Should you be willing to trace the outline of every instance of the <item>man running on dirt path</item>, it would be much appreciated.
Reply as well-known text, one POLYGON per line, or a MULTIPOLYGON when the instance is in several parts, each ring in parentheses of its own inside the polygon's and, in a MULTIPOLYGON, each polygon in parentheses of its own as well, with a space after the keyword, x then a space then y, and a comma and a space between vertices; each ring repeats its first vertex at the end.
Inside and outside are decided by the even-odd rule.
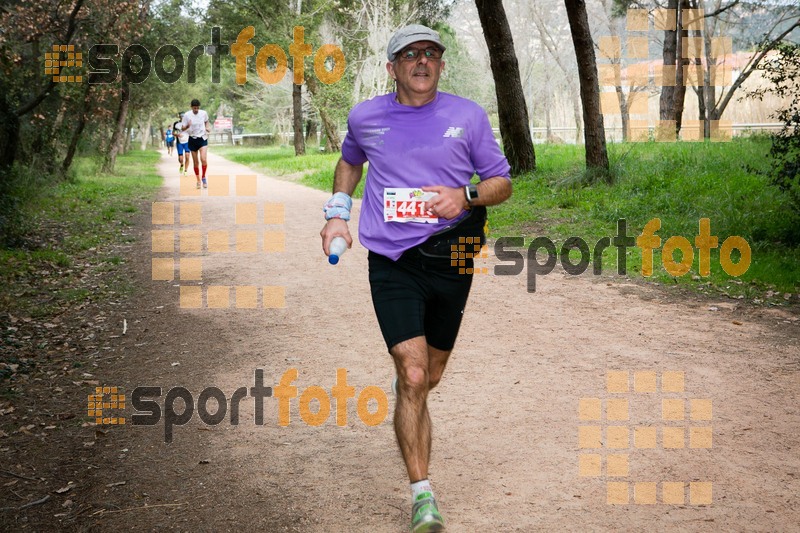
POLYGON ((179 116, 179 120, 173 124, 173 131, 176 138, 176 145, 178 157, 180 165, 179 172, 179 176, 186 176, 188 171, 189 157, 189 152, 188 143, 189 135, 186 131, 182 131, 182 123, 183 115, 182 112, 179 116))
POLYGON ((168 156, 172 156, 173 147, 175 139, 173 132, 174 131, 172 126, 169 126, 166 131, 164 141, 168 152, 168 156))
MULTIPOLYGON (((350 111, 347 134, 335 172, 332 198, 324 206, 327 222, 321 233, 323 249, 327 255, 332 238, 342 235, 351 247, 352 239, 346 221, 350 219, 351 196, 361 178, 364 162, 369 164, 359 224, 359 240, 369 251, 369 279, 375 312, 388 349, 395 363, 397 396, 394 422, 395 430, 412 488, 412 532, 440 531, 445 527, 428 478, 431 443, 431 423, 426 402, 429 391, 439 383, 457 336, 473 277, 451 265, 451 246, 464 243, 463 237, 479 238, 483 245, 487 205, 499 204, 511 196, 510 166, 495 141, 486 112, 474 102, 437 90, 444 63, 442 56, 445 48, 437 31, 415 24, 397 31, 389 41, 387 70, 396 83, 397 91, 359 104, 350 111), (469 183, 474 172, 482 179, 476 186, 469 183)), ((466 258, 464 266, 472 272, 472 260, 466 258)))
MULTIPOLYGON (((180 125, 183 121, 183 113, 178 114, 178 120, 172 125, 172 129, 175 133, 175 141, 178 151, 178 161, 181 165, 178 175, 181 176, 185 176, 188 171, 189 173, 189 133, 182 130, 180 125)), ((197 189, 201 188, 199 182, 197 189)))
POLYGON ((210 128, 208 115, 205 110, 200 110, 200 101, 194 98, 191 102, 191 110, 183 114, 182 122, 182 131, 188 130, 189 138, 188 145, 191 152, 198 190, 200 187, 201 179, 198 161, 198 151, 202 167, 202 184, 203 188, 207 188, 206 172, 207 170, 207 141, 210 128))

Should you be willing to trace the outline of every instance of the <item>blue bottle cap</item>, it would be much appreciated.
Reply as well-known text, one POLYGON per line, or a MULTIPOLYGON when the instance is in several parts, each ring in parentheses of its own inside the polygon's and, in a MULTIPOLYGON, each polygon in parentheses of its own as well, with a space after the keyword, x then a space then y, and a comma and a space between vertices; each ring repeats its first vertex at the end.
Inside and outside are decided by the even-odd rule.
POLYGON ((337 255, 332 254, 328 256, 328 260, 331 265, 336 265, 339 261, 339 256, 337 255))

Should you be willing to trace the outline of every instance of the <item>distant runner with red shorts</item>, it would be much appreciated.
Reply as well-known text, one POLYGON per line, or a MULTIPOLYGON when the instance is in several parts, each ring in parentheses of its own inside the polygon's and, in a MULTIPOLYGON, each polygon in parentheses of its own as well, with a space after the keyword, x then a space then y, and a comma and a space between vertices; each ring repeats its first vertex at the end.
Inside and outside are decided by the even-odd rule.
POLYGON ((199 190, 201 183, 200 167, 198 161, 198 151, 200 162, 202 165, 202 184, 203 188, 207 188, 207 181, 206 177, 207 167, 207 155, 208 135, 211 131, 208 114, 205 111, 200 109, 200 101, 194 98, 191 102, 191 110, 183 114, 181 131, 187 131, 189 135, 188 146, 192 156, 193 164, 197 182, 197 187, 199 190))

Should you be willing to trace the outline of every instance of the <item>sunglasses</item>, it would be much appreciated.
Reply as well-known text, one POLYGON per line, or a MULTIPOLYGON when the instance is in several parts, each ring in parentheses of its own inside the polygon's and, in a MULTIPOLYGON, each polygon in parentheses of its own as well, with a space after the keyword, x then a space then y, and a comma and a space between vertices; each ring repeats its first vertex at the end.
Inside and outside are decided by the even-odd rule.
POLYGON ((415 49, 411 47, 400 52, 397 56, 400 60, 407 61, 417 60, 422 53, 426 59, 433 60, 439 60, 442 56, 442 51, 437 48, 415 49))

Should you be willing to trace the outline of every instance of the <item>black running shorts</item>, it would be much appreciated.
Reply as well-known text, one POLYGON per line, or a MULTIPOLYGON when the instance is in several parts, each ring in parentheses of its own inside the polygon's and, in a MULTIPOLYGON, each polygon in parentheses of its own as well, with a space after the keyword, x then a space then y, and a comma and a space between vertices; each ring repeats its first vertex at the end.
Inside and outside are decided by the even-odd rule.
POLYGON ((452 254, 456 250, 463 250, 464 238, 472 238, 469 242, 485 244, 486 207, 474 207, 468 214, 453 225, 436 234, 423 243, 407 251, 396 261, 373 252, 369 252, 369 278, 374 308, 386 344, 389 351, 396 344, 415 337, 424 336, 428 345, 443 351, 452 350, 459 330, 472 282, 473 260, 471 254, 452 254))
MULTIPOLYGON (((368 258, 369 278, 374 308, 388 350, 396 344, 415 337, 424 336, 428 345, 443 351, 452 350, 458 333, 472 282, 472 274, 459 274, 459 268, 451 266, 450 258, 424 256, 418 246, 406 251, 397 262, 371 251, 368 258)), ((472 260, 468 258, 466 268, 472 268, 472 260)))
POLYGON ((188 142, 189 150, 193 152, 198 151, 200 148, 208 145, 208 141, 200 137, 190 137, 188 142))

